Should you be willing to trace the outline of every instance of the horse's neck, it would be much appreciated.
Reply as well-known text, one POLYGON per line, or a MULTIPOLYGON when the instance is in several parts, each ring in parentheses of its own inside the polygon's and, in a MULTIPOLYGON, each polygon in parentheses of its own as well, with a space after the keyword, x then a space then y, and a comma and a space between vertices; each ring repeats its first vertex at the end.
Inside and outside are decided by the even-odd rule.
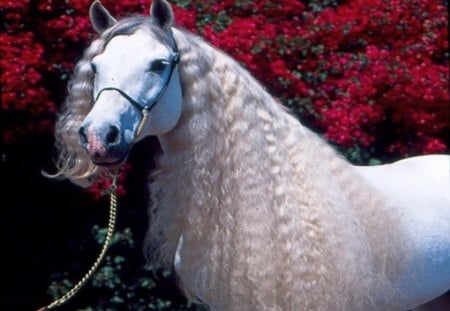
POLYGON ((167 167, 186 166, 185 163, 194 164, 187 167, 213 169, 207 165, 218 165, 213 157, 253 155, 253 162, 265 161, 275 149, 289 149, 304 152, 303 164, 315 167, 315 171, 321 171, 323 166, 327 169, 328 165, 320 162, 331 160, 339 164, 340 169, 345 169, 351 165, 337 158, 335 152, 316 135, 301 124, 279 103, 244 69, 233 59, 205 43, 202 39, 175 29, 174 34, 182 56, 180 66, 180 78, 184 93, 183 111, 178 124, 171 132, 158 136, 164 153, 162 160, 167 167), (198 166, 194 165, 197 160, 201 162, 198 166))
MULTIPOLYGON (((161 158, 157 184, 162 187, 160 227, 155 228, 166 232, 168 257, 173 258, 179 239, 182 234, 185 247, 180 252, 183 260, 191 264, 182 273, 186 283, 208 264, 210 249, 217 257, 215 262, 223 261, 224 265, 228 264, 228 253, 246 251, 247 245, 259 245, 261 252, 247 252, 257 264, 258 269, 263 269, 268 261, 281 259, 276 257, 277 252, 264 252, 265 247, 274 249, 291 242, 295 249, 316 249, 321 255, 311 260, 329 270, 346 270, 346 263, 340 263, 336 258, 347 258, 355 267, 348 279, 350 287, 353 274, 369 272, 377 287, 384 282, 383 273, 395 273, 399 266, 394 264, 399 257, 402 233, 394 219, 390 218, 385 203, 354 171, 346 161, 337 156, 336 152, 321 139, 303 126, 289 114, 245 71, 232 60, 203 43, 194 40, 198 48, 188 48, 185 44, 190 38, 177 37, 182 58, 180 65, 180 76, 184 92, 183 112, 179 124, 170 132, 159 137, 164 153, 161 158), (204 48, 205 56, 198 61, 199 48, 204 48), (278 230, 279 226, 290 229, 289 234, 283 236, 284 229, 278 230)), ((219 273, 228 267, 216 270, 211 264, 211 273, 219 273)))
POLYGON ((196 148, 203 143, 209 143, 212 135, 228 136, 237 131, 236 127, 237 123, 251 130, 256 129, 258 119, 264 118, 271 122, 278 119, 285 114, 283 106, 277 103, 253 77, 235 61, 225 54, 217 50, 196 36, 176 30, 174 32, 181 53, 180 74, 181 83, 184 95, 183 109, 180 121, 174 130, 159 137, 163 150, 168 154, 177 154, 183 151, 188 151, 196 148))

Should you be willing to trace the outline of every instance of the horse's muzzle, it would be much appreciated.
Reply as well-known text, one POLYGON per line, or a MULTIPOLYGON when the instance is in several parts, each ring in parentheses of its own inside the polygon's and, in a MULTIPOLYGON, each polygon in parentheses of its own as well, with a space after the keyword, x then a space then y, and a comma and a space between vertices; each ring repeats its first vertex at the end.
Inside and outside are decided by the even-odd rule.
POLYGON ((118 127, 113 125, 108 125, 95 128, 91 126, 81 126, 78 132, 80 145, 85 149, 92 160, 96 165, 111 166, 119 165, 126 160, 129 150, 129 146, 125 142, 118 127))

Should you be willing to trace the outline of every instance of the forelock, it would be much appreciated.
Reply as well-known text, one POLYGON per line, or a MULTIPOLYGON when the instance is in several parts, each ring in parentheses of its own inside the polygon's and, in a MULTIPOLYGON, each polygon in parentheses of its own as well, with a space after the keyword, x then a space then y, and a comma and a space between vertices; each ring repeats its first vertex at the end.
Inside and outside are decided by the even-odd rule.
POLYGON ((173 39, 172 35, 166 32, 156 25, 152 18, 148 16, 134 16, 136 17, 125 18, 119 21, 112 27, 106 31, 102 34, 101 38, 104 42, 104 47, 108 44, 111 39, 117 36, 122 35, 131 35, 139 29, 146 29, 150 32, 154 34, 158 41, 171 47, 173 47, 173 39))

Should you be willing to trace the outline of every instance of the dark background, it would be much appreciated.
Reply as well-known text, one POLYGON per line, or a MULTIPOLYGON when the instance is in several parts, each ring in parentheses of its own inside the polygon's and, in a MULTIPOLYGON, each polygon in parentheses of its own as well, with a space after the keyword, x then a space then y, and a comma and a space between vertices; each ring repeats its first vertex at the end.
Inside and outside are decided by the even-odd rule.
MULTIPOLYGON (((12 145, 3 145, 1 170, 2 182, 2 234, 6 243, 6 261, 2 266, 4 270, 2 274, 3 284, 0 310, 34 310, 49 303, 52 299, 47 290, 52 281, 66 278, 76 283, 90 267, 100 250, 100 246, 95 240, 92 233, 93 226, 107 227, 109 201, 107 197, 96 201, 92 199, 92 195, 85 190, 72 184, 66 180, 55 180, 42 176, 42 169, 51 173, 54 168, 52 159, 55 152, 52 139, 48 137, 29 137, 28 139, 12 145)), ((128 279, 137 278, 145 264, 142 246, 147 224, 147 206, 148 200, 147 175, 153 166, 152 157, 159 151, 159 146, 155 138, 148 138, 135 146, 129 157, 132 167, 125 182, 126 194, 119 199, 116 230, 131 229, 135 246, 132 250, 112 246, 109 253, 127 257, 126 267, 128 279)), ((105 297, 99 296, 102 290, 91 287, 93 282, 89 282, 71 301, 57 310, 72 310, 95 304, 100 299, 108 299, 110 293, 104 293, 105 297)), ((166 278, 155 278, 149 274, 157 283, 156 290, 141 294, 171 300, 175 303, 185 301, 180 296, 173 276, 166 278)))

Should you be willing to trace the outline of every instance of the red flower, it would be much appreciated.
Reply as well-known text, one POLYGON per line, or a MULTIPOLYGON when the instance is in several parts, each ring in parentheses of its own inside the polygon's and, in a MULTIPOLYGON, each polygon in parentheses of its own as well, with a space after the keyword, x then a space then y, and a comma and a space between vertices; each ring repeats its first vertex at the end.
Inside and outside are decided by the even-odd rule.
MULTIPOLYGON (((183 2, 183 7, 173 5, 177 24, 201 35, 239 61, 277 97, 319 129, 331 140, 347 147, 360 146, 379 156, 386 153, 398 156, 413 153, 449 152, 448 141, 444 139, 450 130, 448 36, 448 9, 441 1, 371 0, 352 0, 341 2, 312 2, 293 0, 276 1, 272 0, 254 1, 229 0, 217 1, 193 0, 183 2)), ((0 1, 4 27, 1 35, 1 97, 2 112, 23 116, 18 119, 7 118, 3 133, 6 142, 39 129, 51 129, 55 109, 54 98, 60 102, 65 95, 65 85, 75 62, 94 34, 87 13, 92 0, 40 1, 33 6, 30 1, 0 1)), ((103 0, 104 4, 117 17, 126 16, 133 12, 148 15, 148 0, 127 0, 121 1, 103 0)))

